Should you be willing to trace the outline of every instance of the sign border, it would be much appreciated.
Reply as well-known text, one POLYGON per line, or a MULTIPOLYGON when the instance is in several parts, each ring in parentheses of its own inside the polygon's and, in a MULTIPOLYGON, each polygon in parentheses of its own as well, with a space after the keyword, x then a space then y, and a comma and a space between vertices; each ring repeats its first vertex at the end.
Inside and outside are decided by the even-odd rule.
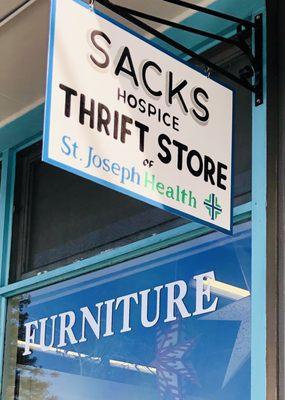
MULTIPOLYGON (((209 78, 226 88, 232 91, 233 95, 233 102, 232 113, 233 117, 232 126, 232 138, 231 161, 232 165, 231 174, 231 185, 230 189, 231 193, 230 216, 230 230, 226 229, 181 211, 148 198, 124 188, 64 164, 58 161, 49 158, 48 153, 50 135, 51 101, 54 54, 55 28, 56 22, 56 9, 58 0, 51 0, 50 21, 49 27, 48 60, 46 87, 46 95, 44 118, 43 146, 42 161, 71 173, 89 180, 141 201, 183 218, 203 225, 226 234, 233 235, 233 215, 234 193, 234 134, 235 128, 234 124, 235 100, 235 89, 217 79, 209 78)), ((146 38, 98 10, 91 10, 90 6, 81 0, 69 0, 78 4, 104 19, 112 23, 118 27, 124 30, 146 43, 181 63, 197 71, 206 77, 207 73, 200 68, 176 56, 156 43, 146 38)))

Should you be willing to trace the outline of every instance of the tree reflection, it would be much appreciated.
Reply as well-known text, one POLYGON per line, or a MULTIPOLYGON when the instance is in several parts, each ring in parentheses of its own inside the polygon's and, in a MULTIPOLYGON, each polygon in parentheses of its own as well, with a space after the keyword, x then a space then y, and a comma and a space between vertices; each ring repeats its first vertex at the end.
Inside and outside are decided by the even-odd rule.
POLYGON ((9 362, 9 370, 10 372, 8 388, 6 392, 7 399, 20 400, 58 400, 57 396, 50 394, 50 378, 55 379, 59 375, 55 372, 47 373, 41 367, 37 365, 37 358, 33 355, 33 351, 29 356, 23 356, 24 349, 18 346, 18 340, 23 341, 25 340, 25 324, 29 317, 27 310, 31 302, 30 296, 20 297, 22 298, 17 297, 10 300, 9 306, 8 319, 7 339, 9 342, 9 346, 8 355, 6 351, 6 362, 9 362))

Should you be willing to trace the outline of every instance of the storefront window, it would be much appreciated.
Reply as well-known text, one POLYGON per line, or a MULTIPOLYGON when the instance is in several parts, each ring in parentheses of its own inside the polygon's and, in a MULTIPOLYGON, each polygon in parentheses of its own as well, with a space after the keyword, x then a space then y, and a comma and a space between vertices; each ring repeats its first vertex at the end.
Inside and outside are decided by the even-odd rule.
MULTIPOLYGON (((17 154, 17 163, 16 190, 15 194, 10 282, 20 280, 97 254, 150 236, 190 222, 144 203, 49 165, 41 162, 41 142, 17 154)), ((235 131, 234 135, 235 147, 235 206, 251 201, 251 93, 245 89, 240 88, 236 93, 235 131)), ((210 51, 209 57, 235 74, 243 66, 245 59, 238 53, 234 53, 225 47, 221 46, 210 51)))
POLYGON ((144 203, 49 165, 41 162, 41 142, 19 154, 16 184, 14 222, 10 281, 33 275, 43 271, 74 262, 111 249, 160 232, 162 223, 165 230, 179 224, 175 216, 144 203))
POLYGON ((7 322, 3 397, 7 400, 21 399, 30 400, 92 400, 130 400, 181 400, 188 399, 223 400, 250 399, 250 368, 251 250, 251 222, 245 222, 236 226, 232 237, 217 233, 212 233, 134 260, 9 299, 7 322))

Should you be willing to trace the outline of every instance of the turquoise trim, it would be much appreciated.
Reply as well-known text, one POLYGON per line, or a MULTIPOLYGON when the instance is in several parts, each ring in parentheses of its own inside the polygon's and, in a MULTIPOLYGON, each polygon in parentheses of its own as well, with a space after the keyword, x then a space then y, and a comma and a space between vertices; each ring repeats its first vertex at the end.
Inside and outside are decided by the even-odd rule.
POLYGON ((38 141, 42 140, 42 131, 39 132, 39 133, 35 135, 31 138, 29 138, 22 142, 21 143, 20 145, 15 146, 14 150, 16 153, 27 148, 31 146, 35 143, 40 142, 38 141))
MULTIPOLYGON (((199 224, 193 222, 157 235, 133 243, 95 256, 48 272, 31 278, 14 283, 4 287, 0 288, 0 296, 11 297, 29 291, 33 290, 84 274, 92 271, 109 267, 115 264, 135 258, 188 240, 208 233, 213 230, 207 227, 203 227, 199 224)), ((251 202, 235 208, 235 224, 250 218, 251 208, 251 202)))
MULTIPOLYGON (((218 0, 210 5, 210 8, 228 14, 244 19, 251 19, 258 9, 264 5, 264 0, 218 0)), ((207 16, 200 13, 196 13, 182 22, 186 25, 190 25, 199 29, 208 30, 213 33, 217 33, 229 37, 235 33, 235 25, 231 22, 225 21, 215 17, 207 16)), ((196 35, 170 28, 166 32, 168 36, 195 51, 204 51, 204 47, 212 46, 218 43, 210 39, 196 35)), ((173 48, 167 44, 163 44, 164 49, 165 48, 173 53, 173 48)), ((162 43, 159 39, 155 39, 154 42, 162 44, 162 43)), ((179 55, 182 54, 176 50, 174 54, 179 55)), ((185 9, 181 8, 182 13, 185 9)))
POLYGON ((3 151, 18 145, 30 139, 37 134, 43 130, 44 105, 40 105, 31 111, 22 116, 14 121, 0 128, 0 151, 3 151))
MULTIPOLYGON (((253 167, 252 174, 252 294, 252 337, 251 335, 252 356, 251 360, 252 400, 266 400, 266 222, 267 218, 266 207, 267 183, 267 131, 266 120, 267 100, 266 85, 264 91, 264 105, 256 107, 253 99, 253 142, 252 163, 253 167)), ((266 49, 266 30, 265 9, 257 10, 256 14, 264 13, 264 43, 263 48, 266 49)), ((267 82, 266 63, 266 54, 264 54, 264 82, 267 82)))
POLYGON ((13 208, 14 176, 15 172, 15 154, 10 150, 4 150, 2 157, 2 174, 1 178, 0 201, 0 267, 1 265, 0 274, 0 285, 3 286, 8 284, 9 267, 12 226, 11 222, 12 218, 13 208))
POLYGON ((3 366, 4 358, 5 332, 6 318, 7 300, 3 297, 0 296, 0 346, 0 395, 2 392, 2 382, 3 370, 4 364, 3 366))
MULTIPOLYGON (((2 155, 1 183, 0 192, 0 282, 1 286, 8 285, 9 261, 11 240, 13 203, 14 176, 15 170, 15 154, 10 150, 5 150, 2 155)), ((2 387, 2 379, 3 371, 4 353, 5 333, 6 313, 7 301, 4 297, 0 295, 0 394, 2 387)))

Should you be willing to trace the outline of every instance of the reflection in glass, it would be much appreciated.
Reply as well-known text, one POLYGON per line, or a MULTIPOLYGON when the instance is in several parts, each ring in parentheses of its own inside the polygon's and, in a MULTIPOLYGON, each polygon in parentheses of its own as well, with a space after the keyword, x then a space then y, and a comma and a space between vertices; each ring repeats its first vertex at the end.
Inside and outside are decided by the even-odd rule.
POLYGON ((245 223, 236 227, 234 237, 229 237, 219 233, 214 233, 119 265, 58 284, 11 299, 9 304, 6 343, 4 386, 4 398, 8 400, 16 399, 77 400, 114 400, 221 400, 250 399, 250 342, 251 238, 250 223, 245 223))

